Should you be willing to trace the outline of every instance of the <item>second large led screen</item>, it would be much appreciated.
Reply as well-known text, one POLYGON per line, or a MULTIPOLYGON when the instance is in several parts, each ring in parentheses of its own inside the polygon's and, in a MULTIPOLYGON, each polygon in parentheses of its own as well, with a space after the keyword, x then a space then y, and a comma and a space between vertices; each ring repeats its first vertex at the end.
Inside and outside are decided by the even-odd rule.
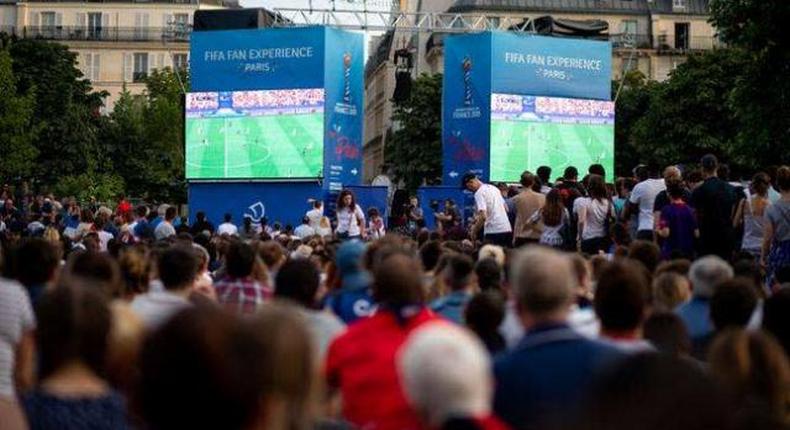
POLYGON ((293 89, 289 90, 274 90, 188 93, 186 99, 186 179, 281 179, 318 178, 322 176, 323 163, 324 107, 324 89, 293 89))
POLYGON ((591 163, 604 165, 608 175, 612 175, 614 166, 614 104, 608 101, 502 94, 491 94, 490 181, 518 182, 524 169, 535 172, 538 167, 544 165, 551 167, 554 177, 560 176, 566 167, 574 166, 581 172, 586 172, 591 163))

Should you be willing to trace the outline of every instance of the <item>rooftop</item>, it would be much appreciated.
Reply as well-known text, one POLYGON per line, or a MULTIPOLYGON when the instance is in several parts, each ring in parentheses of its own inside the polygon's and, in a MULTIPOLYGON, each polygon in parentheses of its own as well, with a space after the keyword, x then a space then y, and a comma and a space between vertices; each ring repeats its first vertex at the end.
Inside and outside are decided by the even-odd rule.
POLYGON ((648 14, 649 12, 665 14, 681 14, 704 15, 708 14, 710 0, 684 0, 685 7, 679 8, 673 8, 673 0, 457 0, 447 12, 459 13, 484 11, 497 12, 534 12, 541 13, 564 12, 599 14, 648 14))
POLYGON ((206 4, 211 5, 224 6, 225 2, 222 0, 18 0, 18 3, 72 3, 99 4, 103 3, 124 4, 189 4, 193 5, 206 4))

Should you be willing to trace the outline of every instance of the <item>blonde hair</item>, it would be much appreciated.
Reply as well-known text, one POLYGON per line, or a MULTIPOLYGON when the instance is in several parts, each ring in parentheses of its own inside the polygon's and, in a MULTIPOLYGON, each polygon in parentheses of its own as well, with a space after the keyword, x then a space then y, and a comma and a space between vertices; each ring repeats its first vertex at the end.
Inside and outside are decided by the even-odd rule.
POLYGON ((678 306, 688 300, 691 294, 689 280, 685 277, 673 272, 665 272, 657 276, 653 281, 652 288, 654 301, 654 305, 657 310, 671 312, 678 306))

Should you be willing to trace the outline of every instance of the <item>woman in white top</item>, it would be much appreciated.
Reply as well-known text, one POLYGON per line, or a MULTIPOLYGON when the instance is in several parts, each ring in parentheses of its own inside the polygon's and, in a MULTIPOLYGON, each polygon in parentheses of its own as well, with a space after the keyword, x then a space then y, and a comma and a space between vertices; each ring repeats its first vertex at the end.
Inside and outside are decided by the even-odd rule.
POLYGON ((588 187, 589 195, 579 206, 578 221, 578 226, 579 236, 581 240, 581 252, 592 255, 597 254, 602 251, 607 252, 609 245, 609 225, 614 218, 614 208, 612 203, 608 196, 606 186, 603 177, 596 175, 590 175, 588 187))
POLYGON ((736 228, 743 224, 742 250, 758 258, 760 257, 762 244, 764 235, 765 217, 765 212, 771 204, 768 193, 770 186, 770 179, 767 174, 760 172, 753 177, 750 187, 745 190, 746 198, 741 200, 736 210, 733 222, 734 227, 736 228))
POLYGON ((365 227, 365 216, 360 206, 356 204, 354 194, 349 190, 342 190, 338 198, 336 211, 337 225, 335 232, 338 239, 344 240, 365 238, 366 234, 365 227))

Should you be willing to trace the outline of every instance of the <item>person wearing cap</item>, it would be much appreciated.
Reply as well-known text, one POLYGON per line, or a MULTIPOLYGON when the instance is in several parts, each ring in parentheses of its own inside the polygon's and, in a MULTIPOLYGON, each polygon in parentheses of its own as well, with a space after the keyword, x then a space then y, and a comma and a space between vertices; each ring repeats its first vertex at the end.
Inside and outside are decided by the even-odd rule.
POLYGON ((732 256, 734 240, 734 231, 731 218, 736 200, 735 188, 717 176, 718 164, 717 158, 711 154, 704 155, 701 161, 703 172, 704 182, 693 191, 690 204, 696 211, 700 233, 699 248, 699 256, 716 255, 728 261, 732 256))
POLYGON ((344 323, 349 324, 359 319, 370 316, 375 310, 375 305, 372 297, 371 286, 372 281, 370 275, 362 266, 362 259, 366 249, 364 243, 358 240, 351 240, 343 243, 338 249, 336 256, 336 266, 340 281, 340 289, 334 291, 326 298, 325 307, 335 313, 344 323))
POLYGON ((461 187, 474 193, 476 212, 475 219, 471 229, 471 237, 476 238, 481 227, 483 229, 484 241, 504 247, 510 247, 512 243, 512 228, 509 221, 505 202, 499 190, 492 185, 483 183, 474 173, 466 173, 462 178, 461 187))

